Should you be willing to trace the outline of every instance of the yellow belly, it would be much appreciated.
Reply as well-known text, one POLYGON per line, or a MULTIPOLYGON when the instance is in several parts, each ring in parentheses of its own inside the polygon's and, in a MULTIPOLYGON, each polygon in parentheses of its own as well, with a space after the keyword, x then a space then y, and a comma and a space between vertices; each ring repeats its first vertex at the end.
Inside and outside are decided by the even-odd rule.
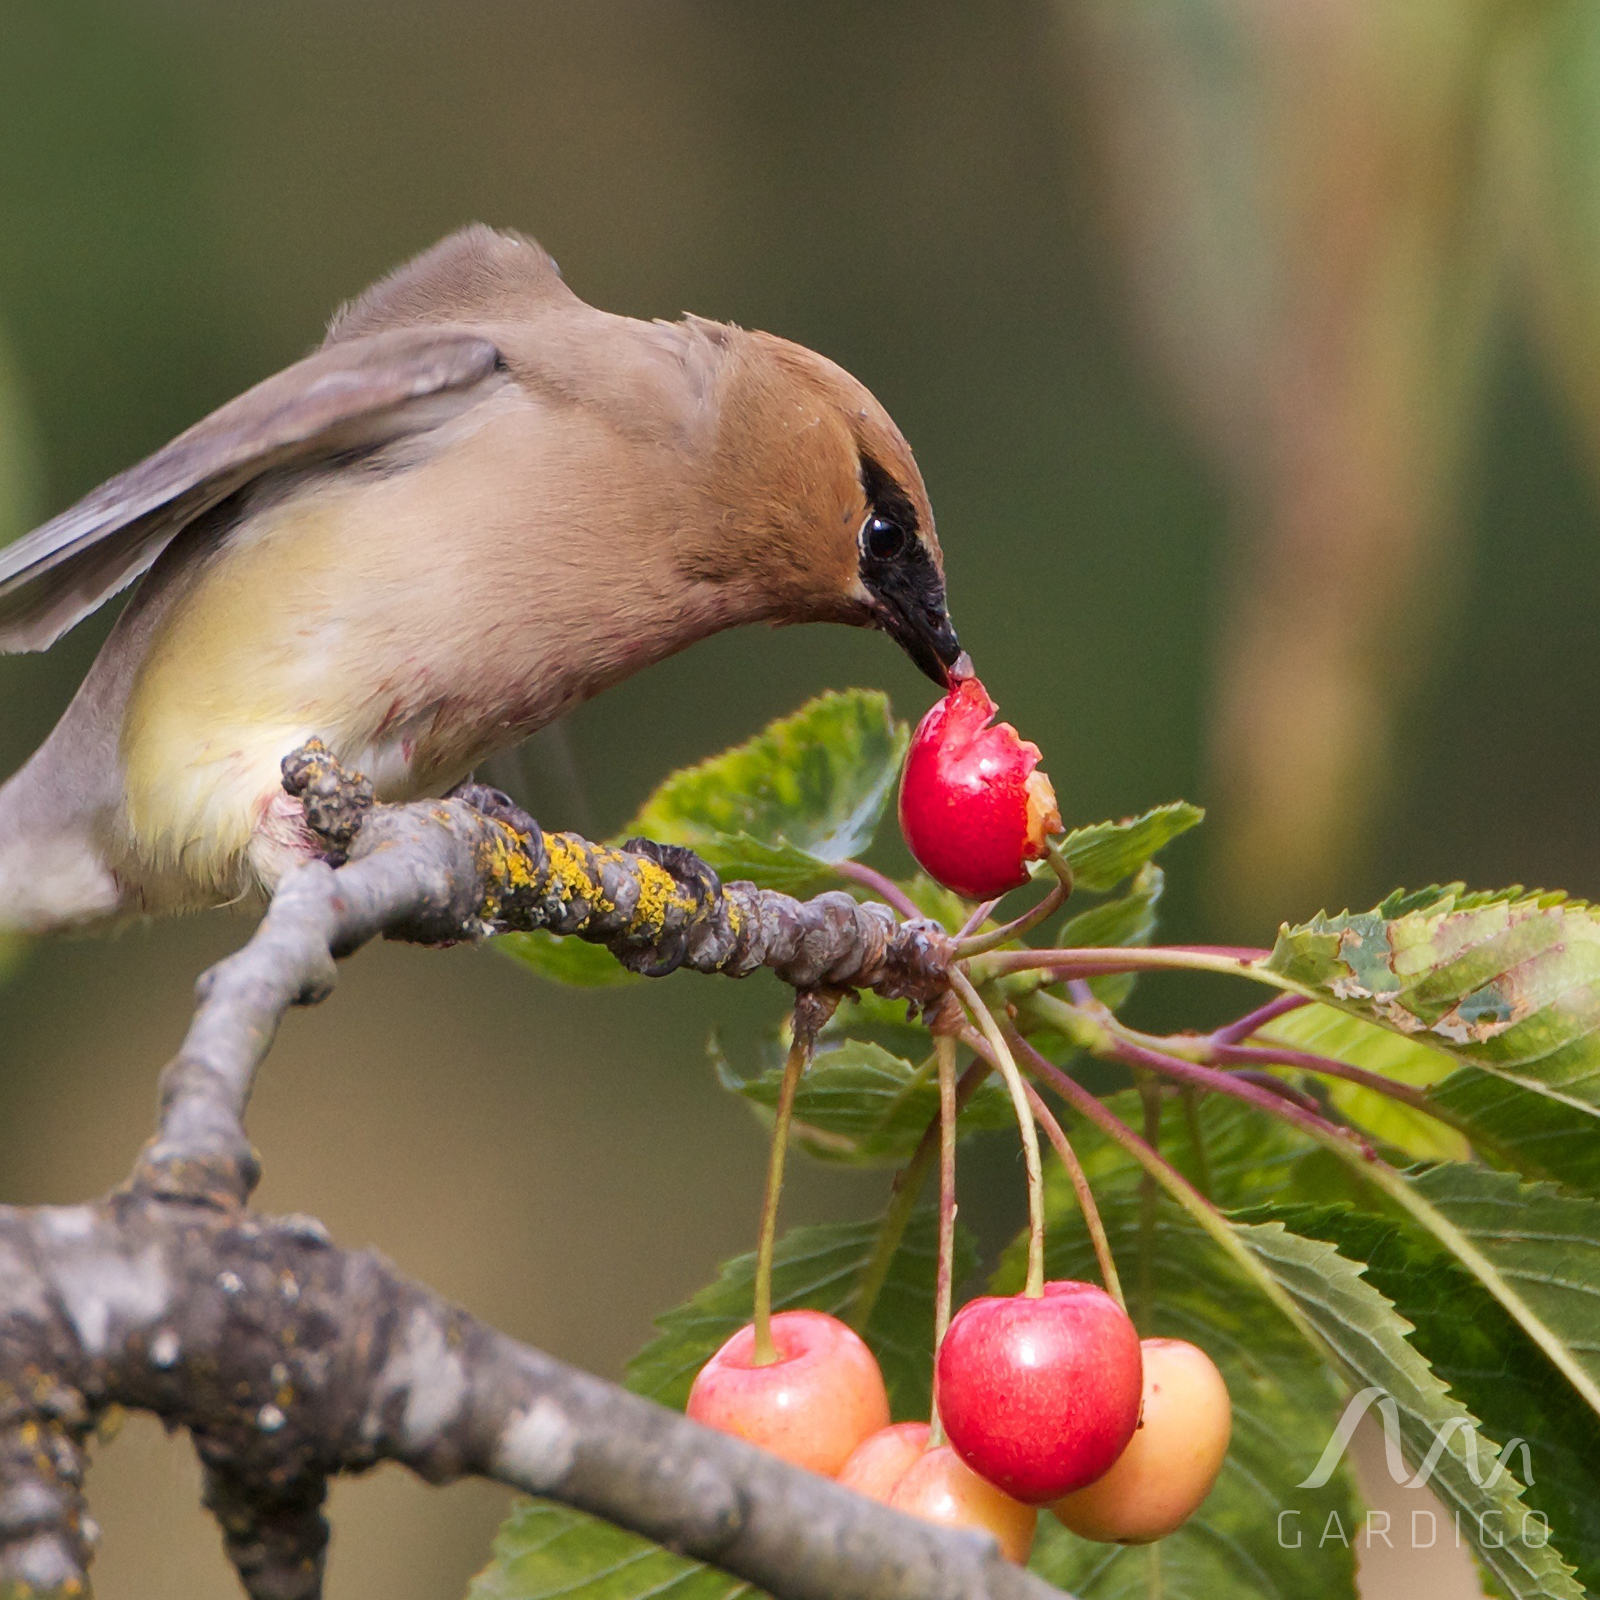
POLYGON ((126 831, 141 868, 159 877, 177 877, 209 896, 226 897, 247 887, 251 874, 246 854, 267 806, 280 792, 280 764, 285 754, 316 735, 345 760, 371 741, 374 699, 382 687, 374 649, 362 657, 357 638, 362 607, 350 603, 362 582, 359 542, 352 550, 346 495, 335 488, 291 501, 252 519, 226 546, 189 574, 155 632, 133 684, 121 736, 126 831))

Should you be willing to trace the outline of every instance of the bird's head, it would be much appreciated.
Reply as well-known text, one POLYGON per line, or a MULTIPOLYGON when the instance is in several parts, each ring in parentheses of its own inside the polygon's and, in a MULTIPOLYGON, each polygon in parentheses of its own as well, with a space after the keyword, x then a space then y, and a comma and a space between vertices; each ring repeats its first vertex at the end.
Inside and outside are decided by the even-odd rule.
POLYGON ((863 385, 827 358, 773 335, 735 331, 720 374, 713 490, 720 525, 697 551, 698 575, 739 585, 758 597, 761 613, 776 624, 822 619, 878 628, 893 637, 926 675, 944 687, 962 653, 947 607, 942 559, 926 489, 908 443, 885 410, 863 385))

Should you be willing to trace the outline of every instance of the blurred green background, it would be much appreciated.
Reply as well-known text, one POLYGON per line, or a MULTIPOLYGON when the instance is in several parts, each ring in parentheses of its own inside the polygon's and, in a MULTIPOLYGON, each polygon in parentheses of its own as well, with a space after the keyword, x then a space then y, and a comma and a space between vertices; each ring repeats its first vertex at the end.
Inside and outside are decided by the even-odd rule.
MULTIPOLYGON (((1061 0, 1056 4, 545 4, 522 0, 8 0, 0 9, 0 539, 24 530, 316 342, 325 316, 379 273, 470 218, 536 233, 586 299, 644 317, 694 311, 810 342, 871 384, 916 446, 940 520, 956 621, 1004 712, 1042 746, 1069 821, 1090 821, 1182 795, 1212 807, 1208 827, 1172 851, 1171 934, 1254 939, 1285 918, 1443 877, 1600 891, 1600 640, 1595 445, 1600 442, 1600 28, 1591 5, 1479 0, 1061 0)), ((763 1153, 754 1121, 715 1092, 702 1049, 711 1025, 748 1039, 780 1010, 777 986, 680 980, 597 997, 548 989, 490 954, 380 949, 353 961, 334 1001, 288 1025, 251 1116, 270 1206, 314 1212, 516 1333, 609 1375, 644 1338, 650 1318, 751 1242, 763 1153)), ((183 1031, 194 974, 248 931, 225 915, 39 948, 0 997, 0 1201, 74 1200, 117 1181, 148 1128, 156 1071, 183 1031)), ((881 684, 914 716, 929 689, 882 638, 818 628, 716 639, 612 692, 526 751, 523 790, 546 821, 610 830, 670 767, 720 749, 823 686, 881 684)), ((233 1594, 183 1448, 135 1423, 95 1470, 103 1598, 233 1594)), ((337 1490, 331 1597, 448 1597, 482 1559, 504 1499, 481 1486, 435 1493, 389 1473, 337 1490)), ((47 656, 0 660, 0 773, 19 765, 61 711, 105 630, 97 618, 47 656)), ((792 1219, 860 1214, 872 1184, 800 1169, 787 1208, 792 1219)), ((990 1152, 967 1187, 994 1228, 1021 1202, 1010 1155, 990 1152)), ((1199 1022, 1215 1000, 1174 985, 1146 990, 1147 1016, 1199 1022)))

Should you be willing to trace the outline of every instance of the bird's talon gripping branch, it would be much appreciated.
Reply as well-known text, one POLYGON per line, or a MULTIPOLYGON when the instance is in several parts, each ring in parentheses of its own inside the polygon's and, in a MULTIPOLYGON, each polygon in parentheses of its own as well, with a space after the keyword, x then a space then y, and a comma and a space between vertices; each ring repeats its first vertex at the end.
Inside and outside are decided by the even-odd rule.
POLYGON ((336 868, 347 860, 354 840, 375 802, 373 786, 363 775, 347 772, 320 740, 312 739, 286 757, 281 766, 283 789, 303 805, 305 826, 325 848, 325 860, 336 868))

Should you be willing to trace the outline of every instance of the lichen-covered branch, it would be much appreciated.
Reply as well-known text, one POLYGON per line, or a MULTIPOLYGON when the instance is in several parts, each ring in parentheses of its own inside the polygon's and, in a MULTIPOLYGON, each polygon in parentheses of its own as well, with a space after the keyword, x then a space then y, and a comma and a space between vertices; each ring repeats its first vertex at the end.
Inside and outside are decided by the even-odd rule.
POLYGON ((328 1536, 321 1509, 327 1477, 394 1459, 436 1482, 473 1473, 595 1513, 727 1570, 786 1600, 1044 1600, 1057 1592, 1002 1559, 991 1541, 918 1523, 509 1340, 368 1253, 339 1250, 313 1219, 261 1216, 247 1207, 258 1172, 242 1123, 255 1073, 287 1008, 323 999, 335 981, 335 961, 378 934, 437 943, 538 926, 603 942, 640 972, 690 967, 740 976, 765 966, 804 992, 866 987, 928 1005, 942 995, 950 947, 937 928, 898 924, 887 910, 835 894, 804 903, 742 885, 723 886, 691 854, 635 841, 620 851, 541 831, 490 791, 404 807, 381 807, 314 748, 286 764, 286 785, 300 797, 331 858, 288 875, 251 942, 203 978, 191 1031, 163 1078, 158 1128, 125 1187, 95 1205, 0 1209, 0 1597, 83 1593, 96 1534, 83 1497, 84 1441, 109 1406, 142 1408, 191 1431, 230 1556, 253 1600, 315 1600, 328 1536))

